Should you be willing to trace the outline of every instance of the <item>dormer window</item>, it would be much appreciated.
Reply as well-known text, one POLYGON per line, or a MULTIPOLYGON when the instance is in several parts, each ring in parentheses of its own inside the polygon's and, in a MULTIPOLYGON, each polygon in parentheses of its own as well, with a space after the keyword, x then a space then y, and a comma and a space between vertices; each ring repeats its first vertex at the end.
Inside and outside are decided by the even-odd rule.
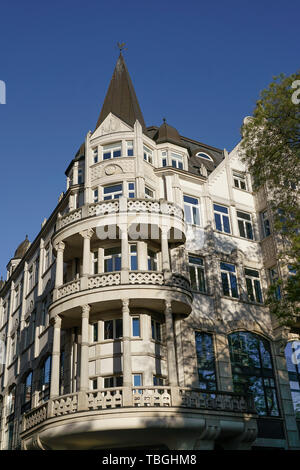
POLYGON ((148 147, 144 145, 143 148, 143 156, 144 160, 151 164, 153 163, 153 154, 152 150, 148 148, 148 147))
POLYGON ((247 187, 245 175, 241 174, 237 172, 233 172, 233 175, 234 187, 239 189, 246 190, 247 190, 247 187))
POLYGON ((197 157, 205 159, 211 161, 213 161, 213 159, 207 154, 203 152, 198 152, 196 155, 197 157))
POLYGON ((105 160, 113 158, 117 158, 122 156, 121 146, 121 142, 118 142, 104 146, 103 147, 103 160, 105 160))
POLYGON ((173 168, 183 169, 183 157, 181 155, 171 152, 171 163, 173 168))

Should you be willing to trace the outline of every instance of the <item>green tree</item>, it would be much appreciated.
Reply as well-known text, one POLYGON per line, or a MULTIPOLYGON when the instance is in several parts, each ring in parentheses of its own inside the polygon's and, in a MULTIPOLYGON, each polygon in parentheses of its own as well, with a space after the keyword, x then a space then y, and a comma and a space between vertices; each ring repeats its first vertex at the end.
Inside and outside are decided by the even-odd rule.
POLYGON ((277 280, 269 289, 266 302, 282 324, 290 325, 294 324, 295 316, 300 316, 300 204, 300 104, 300 71, 288 77, 282 74, 274 79, 267 89, 263 90, 257 103, 252 117, 246 119, 241 130, 243 139, 241 145, 244 152, 244 160, 253 178, 254 190, 258 191, 262 186, 267 193, 268 206, 272 213, 275 231, 274 236, 279 245, 278 257, 281 267, 286 267, 285 272, 290 271, 291 275, 277 280))

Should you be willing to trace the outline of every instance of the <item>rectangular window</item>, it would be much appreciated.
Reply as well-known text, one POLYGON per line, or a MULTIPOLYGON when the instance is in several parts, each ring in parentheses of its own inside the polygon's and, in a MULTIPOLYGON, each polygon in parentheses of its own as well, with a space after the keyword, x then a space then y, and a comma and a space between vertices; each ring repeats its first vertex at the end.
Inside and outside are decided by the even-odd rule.
POLYGON ((153 375, 153 385, 156 386, 163 386, 164 384, 164 378, 160 377, 162 376, 157 375, 153 375))
POLYGON ((84 181, 83 174, 83 170, 84 169, 80 168, 78 170, 78 184, 82 184, 84 181))
POLYGON ((92 253, 92 258, 93 256, 92 260, 93 268, 93 274, 98 274, 99 270, 98 255, 98 251, 96 251, 92 253))
POLYGON ((98 382, 97 378, 96 378, 92 380, 92 388, 93 390, 97 390, 98 386, 98 382))
POLYGON ((44 253, 44 271, 45 271, 49 268, 50 264, 50 244, 48 243, 45 248, 44 253))
POLYGON ((140 317, 133 317, 132 320, 132 336, 135 337, 140 337, 140 317))
POLYGON ((92 190, 93 197, 93 201, 94 203, 98 202, 99 198, 99 193, 98 188, 92 190))
POLYGON ((45 300, 42 301, 41 312, 41 325, 45 327, 46 327, 47 323, 47 301, 45 300))
POLYGON ((127 141, 127 156, 132 156, 134 155, 133 150, 133 141, 127 141))
POLYGON ((104 321, 104 340, 111 339, 117 339, 123 336, 123 324, 122 319, 113 319, 115 320, 110 320, 104 321))
POLYGON ((161 341, 161 324, 158 322, 154 320, 151 320, 152 338, 153 339, 157 341, 161 341))
POLYGON ((206 390, 217 390, 216 378, 215 359, 213 343, 213 338, 211 334, 196 331, 195 334, 197 361, 199 388, 206 390))
POLYGON ((16 309, 20 304, 20 285, 19 285, 15 288, 14 305, 14 309, 16 309))
POLYGON ((153 199, 154 197, 154 193, 150 188, 146 186, 145 189, 145 198, 148 199, 153 199))
MULTIPOLYGON (((276 266, 274 266, 268 270, 269 272, 269 276, 270 284, 272 285, 277 284, 277 282, 279 278, 278 274, 278 270, 276 266)), ((277 285, 275 289, 274 294, 275 299, 280 300, 281 298, 281 290, 279 285, 277 285)))
POLYGON ((183 157, 181 155, 171 152, 171 163, 173 168, 183 169, 183 157))
POLYGON ((116 199, 122 196, 123 192, 123 187, 122 183, 120 184, 113 185, 111 186, 107 186, 103 188, 103 199, 105 200, 116 199))
POLYGON ((108 248, 104 249, 104 272, 109 272, 120 271, 121 269, 121 248, 119 247, 115 247, 113 248, 108 248))
POLYGON ((251 218, 250 214, 239 211, 237 211, 237 216, 239 231, 241 237, 253 240, 253 230, 251 218))
POLYGON ((238 290, 237 283, 236 270, 234 265, 228 263, 222 262, 220 263, 221 277, 223 291, 223 295, 238 298, 238 290))
POLYGON ((93 324, 93 342, 97 342, 98 340, 98 323, 99 322, 93 324))
POLYGON ((249 299, 250 300, 254 302, 262 303, 263 299, 262 298, 262 294, 259 277, 259 272, 255 270, 251 269, 245 268, 244 273, 245 271, 246 284, 247 288, 247 292, 249 299))
POLYGON ((116 143, 104 146, 103 147, 103 160, 111 159, 112 158, 117 158, 122 156, 121 146, 121 142, 116 142, 116 143))
POLYGON ((270 225, 270 221, 268 216, 268 212, 267 211, 263 211, 262 213, 261 211, 261 219, 263 235, 265 237, 269 236, 271 233, 270 225))
POLYGON ((230 226, 228 211, 228 208, 217 204, 213 204, 215 224, 216 230, 227 233, 231 233, 230 226))
POLYGON ((98 147, 97 147, 92 150, 93 156, 93 163, 97 163, 98 161, 98 147))
POLYGON ((138 387, 142 386, 142 374, 133 374, 132 377, 133 385, 134 387, 138 387))
POLYGON ((241 174, 237 172, 233 172, 233 174, 234 186, 239 189, 246 190, 247 190, 246 178, 245 175, 241 174))
POLYGON ((104 388, 108 388, 121 387, 123 386, 123 376, 119 375, 121 376, 117 376, 105 377, 104 380, 104 388))
POLYGON ((137 270, 138 268, 137 248, 137 245, 135 244, 130 244, 130 269, 133 270, 137 270))
POLYGON ((128 197, 131 198, 135 198, 135 183, 133 182, 128 182, 128 197))
POLYGON ((189 224, 200 225, 199 199, 190 196, 184 195, 184 205, 185 221, 189 224))
POLYGON ((148 270, 151 271, 157 271, 157 253, 153 251, 150 249, 148 249, 148 270))
POLYGON ((152 150, 148 148, 148 147, 144 145, 143 148, 143 156, 144 160, 151 164, 153 163, 153 154, 152 150))
POLYGON ((26 291, 30 292, 33 287, 34 283, 34 278, 33 280, 34 274, 33 267, 32 265, 28 272, 28 290, 26 291))
POLYGON ((203 259, 199 257, 189 256, 189 271, 191 280, 191 284, 192 290, 194 290, 202 292, 206 292, 206 285, 205 281, 204 264, 203 259))
POLYGON ((162 151, 161 154, 161 165, 162 167, 166 167, 167 165, 167 151, 162 151))

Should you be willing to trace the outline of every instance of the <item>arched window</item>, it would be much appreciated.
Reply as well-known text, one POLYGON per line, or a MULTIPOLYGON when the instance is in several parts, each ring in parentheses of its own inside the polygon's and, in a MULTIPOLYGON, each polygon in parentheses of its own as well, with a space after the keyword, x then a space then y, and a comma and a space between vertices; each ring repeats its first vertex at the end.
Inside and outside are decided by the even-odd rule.
POLYGON ((291 392, 296 418, 300 419, 300 341, 294 341, 292 342, 288 342, 285 349, 285 353, 286 357, 289 380, 291 392))
POLYGON ((23 390, 22 405, 22 413, 27 411, 31 408, 32 390, 32 376, 33 376, 32 372, 29 372, 26 377, 23 384, 24 388, 23 390))
POLYGON ((50 393, 50 389, 51 369, 51 356, 48 356, 45 360, 41 368, 41 397, 43 401, 45 401, 49 399, 50 393))
POLYGON ((247 332, 235 332, 228 336, 233 379, 234 392, 244 394, 252 394, 258 414, 264 416, 279 416, 279 410, 272 362, 270 345, 268 341, 261 337, 253 333, 247 332))
POLYGON ((213 161, 213 159, 207 154, 203 152, 199 152, 195 155, 198 157, 203 158, 210 161, 213 161))

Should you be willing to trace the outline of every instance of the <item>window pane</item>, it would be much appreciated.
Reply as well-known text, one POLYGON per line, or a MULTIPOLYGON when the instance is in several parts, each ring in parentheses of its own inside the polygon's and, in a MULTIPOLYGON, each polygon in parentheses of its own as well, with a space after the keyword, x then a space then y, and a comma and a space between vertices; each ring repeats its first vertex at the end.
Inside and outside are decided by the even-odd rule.
POLYGON ((119 338, 123 336, 123 323, 122 319, 117 319, 116 322, 116 338, 119 338))
POLYGON ((246 238, 245 229, 244 230, 244 225, 243 221, 239 220, 238 219, 238 224, 240 236, 246 238))
POLYGON ((230 229, 229 218, 227 216, 223 216, 224 231, 227 233, 230 233, 230 229))
POLYGON ((228 278, 227 274, 222 272, 221 274, 222 282, 223 294, 227 296, 231 295, 230 294, 229 287, 228 278))
POLYGON ((109 320, 104 322, 104 339, 113 339, 113 320, 109 320))
POLYGON ((228 214, 228 209, 225 207, 215 204, 213 205, 215 210, 219 212, 221 212, 225 214, 228 214))
POLYGON ((137 317, 132 319, 132 326, 133 336, 136 337, 140 337, 140 319, 137 317))

